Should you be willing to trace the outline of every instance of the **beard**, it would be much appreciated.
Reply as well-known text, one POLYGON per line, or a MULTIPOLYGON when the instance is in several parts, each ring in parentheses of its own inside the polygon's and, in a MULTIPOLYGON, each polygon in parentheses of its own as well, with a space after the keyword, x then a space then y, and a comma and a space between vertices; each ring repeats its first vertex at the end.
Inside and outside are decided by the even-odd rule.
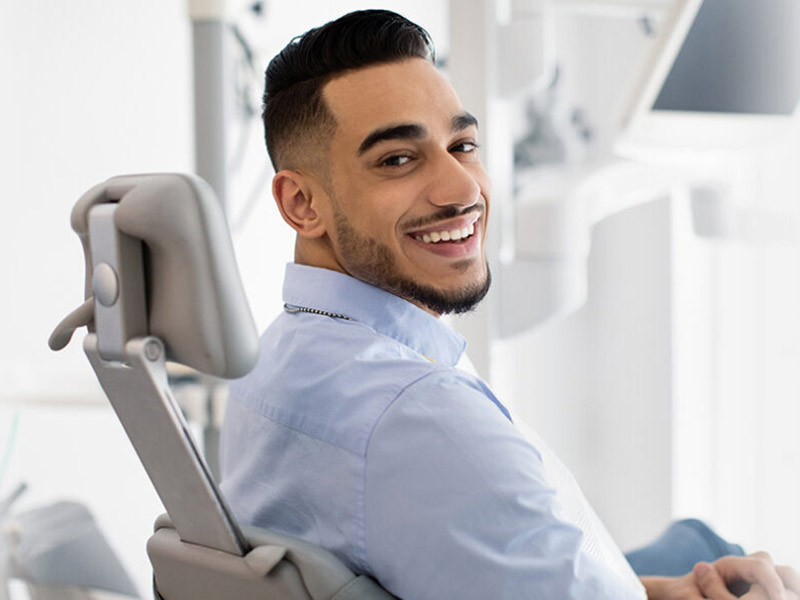
MULTIPOLYGON (((389 247, 377 240, 360 234, 351 224, 342 211, 335 207, 334 212, 336 231, 340 249, 340 262, 350 275, 418 305, 423 305, 436 314, 460 314, 472 311, 487 294, 491 284, 491 275, 487 264, 485 278, 454 290, 441 290, 429 285, 416 282, 399 271, 396 259, 389 247)), ((466 259, 453 264, 454 270, 467 271, 473 259, 466 259)), ((442 215, 443 219, 455 215, 442 215)))

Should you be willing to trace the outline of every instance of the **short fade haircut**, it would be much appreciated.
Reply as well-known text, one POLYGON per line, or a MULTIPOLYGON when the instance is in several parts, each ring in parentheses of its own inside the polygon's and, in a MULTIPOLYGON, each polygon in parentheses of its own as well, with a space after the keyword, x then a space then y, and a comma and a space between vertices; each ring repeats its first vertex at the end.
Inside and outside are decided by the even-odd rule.
POLYGON ((364 10, 350 13, 294 38, 268 65, 265 76, 266 82, 263 100, 263 119, 267 149, 275 170, 296 168, 314 157, 309 142, 320 144, 327 148, 336 129, 336 122, 322 95, 322 87, 331 80, 349 71, 377 64, 394 62, 412 58, 421 58, 435 63, 435 52, 432 40, 426 30, 396 13, 385 10, 364 10))

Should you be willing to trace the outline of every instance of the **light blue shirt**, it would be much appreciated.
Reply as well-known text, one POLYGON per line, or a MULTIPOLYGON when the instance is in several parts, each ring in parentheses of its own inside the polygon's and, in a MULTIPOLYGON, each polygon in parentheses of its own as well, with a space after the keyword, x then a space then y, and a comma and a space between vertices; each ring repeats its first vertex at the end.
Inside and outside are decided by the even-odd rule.
POLYGON ((640 591, 582 550, 582 530, 560 519, 559 497, 542 463, 542 454, 516 429, 506 409, 481 380, 455 368, 466 342, 443 322, 394 295, 338 272, 290 264, 285 275, 284 300, 288 305, 344 315, 353 320, 303 312, 284 313, 263 333, 259 364, 250 374, 232 384, 222 439, 222 488, 238 520, 295 536, 330 549, 354 571, 371 575, 393 594, 405 599, 615 599, 640 598, 640 591))

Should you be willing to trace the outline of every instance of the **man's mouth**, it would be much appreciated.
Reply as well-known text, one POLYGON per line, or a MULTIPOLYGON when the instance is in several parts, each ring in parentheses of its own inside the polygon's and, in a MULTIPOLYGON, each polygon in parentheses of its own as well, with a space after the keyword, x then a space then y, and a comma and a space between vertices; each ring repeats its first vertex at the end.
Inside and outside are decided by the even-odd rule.
POLYGON ((457 217, 444 220, 438 224, 434 224, 430 225, 426 228, 421 228, 416 231, 409 232, 408 235, 417 241, 426 244, 436 245, 445 243, 446 245, 462 243, 474 236, 480 216, 480 211, 470 211, 469 213, 457 217))
POLYGON ((434 244, 442 242, 456 242, 465 240, 474 235, 475 229, 475 223, 469 225, 461 228, 451 229, 445 229, 437 231, 430 231, 423 234, 417 234, 413 237, 418 241, 426 243, 434 244))

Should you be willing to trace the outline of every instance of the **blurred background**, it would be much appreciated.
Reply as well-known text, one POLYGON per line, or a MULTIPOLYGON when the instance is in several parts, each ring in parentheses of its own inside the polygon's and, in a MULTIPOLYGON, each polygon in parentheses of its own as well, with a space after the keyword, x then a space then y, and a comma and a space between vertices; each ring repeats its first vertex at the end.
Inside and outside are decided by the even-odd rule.
MULTIPOLYGON (((438 61, 481 126, 483 159, 494 182, 489 250, 495 285, 484 305, 452 324, 467 337, 473 364, 521 420, 538 431, 558 451, 624 551, 653 540, 675 517, 699 517, 750 552, 765 548, 779 561, 800 567, 800 124, 800 7, 792 1, 674 0, 409 0, 379 4, 426 27, 436 43, 438 61)), ((0 219, 2 338, 0 353, 0 563, 28 513, 66 501, 83 505, 141 597, 149 597, 151 574, 144 545, 162 508, 77 342, 55 355, 45 343, 56 323, 83 300, 83 258, 79 241, 68 225, 72 206, 88 188, 116 174, 195 170, 208 155, 194 116, 208 109, 207 99, 194 83, 212 67, 196 57, 197 36, 186 0, 0 1, 0 161, 7 213, 0 219)), ((273 205, 259 109, 266 63, 294 36, 352 10, 377 6, 358 1, 228 2, 222 20, 219 111, 208 117, 223 127, 214 144, 222 172, 214 184, 226 211, 248 297, 260 330, 282 310, 280 291, 284 265, 293 258, 293 238, 273 205)), ((176 379, 176 393, 212 461, 225 384, 188 377, 176 379)), ((23 586, 11 581, 10 597, 26 598, 23 586)))

